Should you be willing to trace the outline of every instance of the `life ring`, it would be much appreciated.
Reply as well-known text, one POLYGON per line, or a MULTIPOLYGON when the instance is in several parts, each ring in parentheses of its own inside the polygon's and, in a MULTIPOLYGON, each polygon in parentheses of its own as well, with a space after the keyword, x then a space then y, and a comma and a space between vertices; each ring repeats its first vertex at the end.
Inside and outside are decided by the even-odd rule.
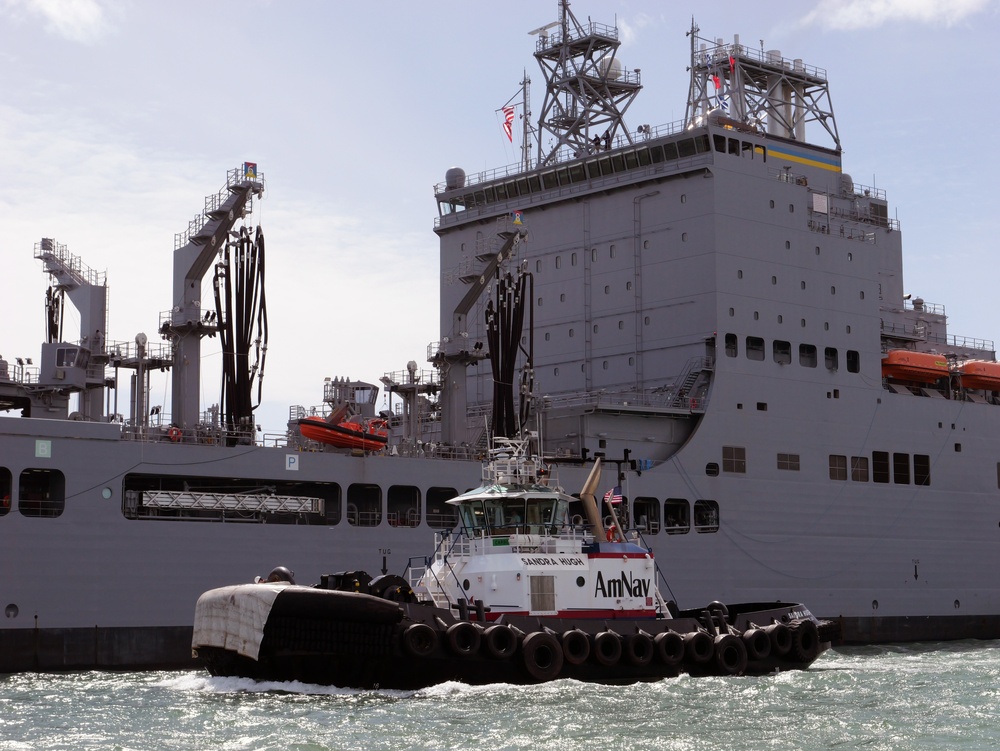
POLYGON ((617 534, 616 533, 616 529, 615 525, 611 525, 607 530, 606 534, 606 538, 608 542, 614 542, 616 538, 617 534))
POLYGON ((168 436, 171 441, 176 443, 180 441, 182 436, 182 431, 178 427, 172 426, 168 431, 168 436))
POLYGON ((424 623, 415 623, 408 626, 402 633, 402 644, 405 651, 414 657, 426 657, 432 653, 437 643, 437 634, 432 627, 424 623))
POLYGON ((564 661, 563 650, 555 636, 545 631, 535 631, 527 635, 522 642, 522 655, 524 666, 531 677, 539 682, 553 680, 558 676, 562 669, 564 661))
POLYGON ((0 507, 7 509, 9 509, 10 505, 10 495, 5 495, 0 502, 0 507))

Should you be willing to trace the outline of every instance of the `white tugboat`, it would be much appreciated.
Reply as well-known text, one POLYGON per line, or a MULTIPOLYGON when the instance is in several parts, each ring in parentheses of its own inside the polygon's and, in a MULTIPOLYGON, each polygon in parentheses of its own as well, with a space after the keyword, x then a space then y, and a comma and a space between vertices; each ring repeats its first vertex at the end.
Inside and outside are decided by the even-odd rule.
POLYGON ((611 525, 602 521, 595 496, 602 461, 598 458, 578 499, 561 491, 550 468, 529 453, 530 440, 498 438, 485 466, 482 486, 448 501, 459 511, 460 525, 453 533, 439 533, 434 558, 423 566, 409 568, 407 578, 356 571, 326 576, 318 587, 296 586, 287 573, 277 569, 279 581, 223 587, 204 593, 196 605, 193 651, 212 673, 268 680, 296 680, 349 687, 414 689, 445 681, 529 683, 565 678, 618 684, 688 674, 738 675, 807 668, 837 635, 838 624, 815 619, 804 605, 787 603, 711 604, 702 609, 680 611, 661 595, 655 558, 636 531, 626 540, 610 505, 611 525))

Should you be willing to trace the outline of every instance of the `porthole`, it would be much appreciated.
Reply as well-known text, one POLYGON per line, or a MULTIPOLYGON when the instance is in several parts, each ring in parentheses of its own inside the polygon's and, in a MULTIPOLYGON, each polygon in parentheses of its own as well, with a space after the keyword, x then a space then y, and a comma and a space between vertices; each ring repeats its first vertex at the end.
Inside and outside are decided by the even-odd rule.
POLYGON ((683 234, 682 232, 681 238, 682 242, 686 242, 688 238, 688 233, 684 232, 683 234))

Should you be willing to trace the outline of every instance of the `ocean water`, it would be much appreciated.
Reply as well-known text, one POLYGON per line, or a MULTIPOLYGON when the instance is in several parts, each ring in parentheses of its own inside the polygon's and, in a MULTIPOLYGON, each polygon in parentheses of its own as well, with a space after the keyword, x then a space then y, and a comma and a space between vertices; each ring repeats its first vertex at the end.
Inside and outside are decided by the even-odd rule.
POLYGON ((838 649, 825 653, 809 671, 750 678, 679 678, 621 688, 564 681, 529 687, 505 685, 474 687, 451 683, 415 692, 346 690, 299 684, 263 684, 245 680, 213 678, 202 672, 26 674, 0 676, 0 748, 4 751, 81 749, 216 749, 224 751, 356 749, 360 750, 421 749, 642 750, 761 749, 1000 749, 1000 642, 951 643, 838 649))

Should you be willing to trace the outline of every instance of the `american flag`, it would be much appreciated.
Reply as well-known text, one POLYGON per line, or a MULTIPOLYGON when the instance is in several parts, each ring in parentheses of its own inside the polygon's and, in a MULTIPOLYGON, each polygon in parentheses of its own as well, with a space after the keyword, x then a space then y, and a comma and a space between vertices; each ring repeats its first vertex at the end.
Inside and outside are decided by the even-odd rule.
POLYGON ((507 106, 503 107, 503 111, 505 119, 503 124, 503 128, 510 142, 512 142, 512 122, 513 124, 515 110, 513 106, 507 106))
POLYGON ((611 490, 607 491, 603 499, 605 503, 618 504, 622 503, 623 498, 621 488, 620 486, 616 486, 611 490))

